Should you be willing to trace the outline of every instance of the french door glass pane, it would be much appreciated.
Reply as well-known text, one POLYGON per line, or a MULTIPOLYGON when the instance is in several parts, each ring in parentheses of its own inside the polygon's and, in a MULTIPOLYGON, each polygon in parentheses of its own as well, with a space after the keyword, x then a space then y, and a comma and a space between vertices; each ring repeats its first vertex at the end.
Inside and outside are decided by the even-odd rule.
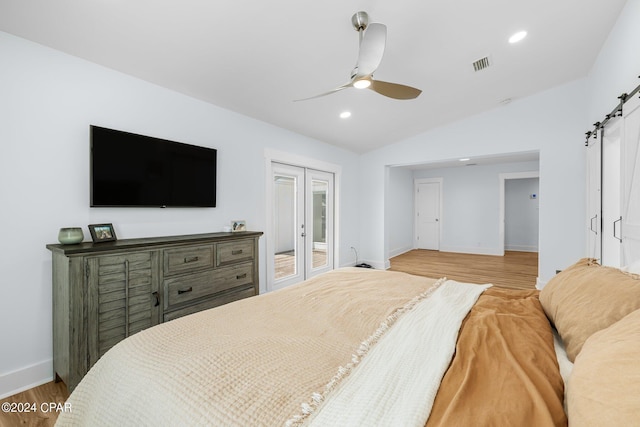
POLYGON ((296 232, 296 208, 297 204, 296 195, 296 187, 300 184, 295 177, 279 175, 274 175, 274 208, 275 252, 274 256, 275 262, 275 280, 297 275, 297 257, 300 256, 297 245, 296 232))
POLYGON ((327 199, 329 184, 327 181, 317 180, 312 180, 312 186, 313 192, 312 203, 313 207, 312 210, 313 254, 313 260, 312 264, 313 268, 326 266, 328 262, 327 251, 327 199))

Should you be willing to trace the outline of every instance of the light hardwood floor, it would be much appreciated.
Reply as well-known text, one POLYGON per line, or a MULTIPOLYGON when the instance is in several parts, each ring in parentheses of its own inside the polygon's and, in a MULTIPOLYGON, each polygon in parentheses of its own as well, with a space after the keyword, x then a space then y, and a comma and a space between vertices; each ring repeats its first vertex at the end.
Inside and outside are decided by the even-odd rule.
POLYGON ((464 254, 443 252, 417 249, 410 251, 390 259, 391 266, 390 270, 401 271, 417 275, 435 278, 446 277, 453 280, 474 283, 491 283, 497 286, 518 289, 534 289, 536 284, 538 269, 538 253, 506 251, 504 256, 464 254))
POLYGON ((58 415, 57 409, 62 409, 56 405, 63 405, 69 394, 63 382, 51 382, 9 397, 0 401, 0 405, 6 403, 15 404, 14 409, 19 409, 23 411, 19 412, 5 412, 4 409, 0 412, 0 427, 7 427, 23 426, 44 427, 49 427, 54 426, 58 415), (25 411, 25 406, 28 406, 29 411, 25 411), (30 410, 35 406, 35 413, 30 410))

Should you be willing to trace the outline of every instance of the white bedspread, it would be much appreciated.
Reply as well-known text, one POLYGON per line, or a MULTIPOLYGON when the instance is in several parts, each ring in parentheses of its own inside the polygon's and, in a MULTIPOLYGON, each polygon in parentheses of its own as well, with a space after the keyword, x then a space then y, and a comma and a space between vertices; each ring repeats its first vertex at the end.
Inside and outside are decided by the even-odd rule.
POLYGON ((459 330, 462 322, 483 291, 492 285, 467 284, 448 280, 439 287, 430 297, 425 299, 406 314, 386 333, 335 391, 329 395, 310 422, 310 426, 384 426, 423 427, 427 420, 442 378, 452 359, 459 330))

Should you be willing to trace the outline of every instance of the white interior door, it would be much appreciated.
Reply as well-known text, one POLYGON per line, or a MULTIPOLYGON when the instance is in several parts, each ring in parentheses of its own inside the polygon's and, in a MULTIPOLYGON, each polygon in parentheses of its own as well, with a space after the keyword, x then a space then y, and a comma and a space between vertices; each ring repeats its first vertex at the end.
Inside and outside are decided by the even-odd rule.
POLYGON ((621 265, 626 266, 640 260, 640 96, 636 95, 632 99, 628 100, 623 107, 622 156, 622 202, 621 228, 617 231, 622 240, 622 255, 621 265))
POLYGON ((601 132, 597 132, 595 138, 591 136, 587 150, 587 213, 586 217, 587 221, 586 225, 587 229, 587 256, 596 259, 601 263, 602 249, 602 229, 601 225, 602 219, 602 193, 601 189, 602 177, 602 143, 601 132))
POLYGON ((439 250, 440 246, 440 222, 441 179, 421 179, 416 181, 415 188, 416 212, 416 248, 420 249, 439 250))
POLYGON ((279 289, 296 283, 334 268, 334 174, 306 168, 273 162, 272 167, 272 210, 273 250, 272 259, 274 276, 269 290, 279 289))

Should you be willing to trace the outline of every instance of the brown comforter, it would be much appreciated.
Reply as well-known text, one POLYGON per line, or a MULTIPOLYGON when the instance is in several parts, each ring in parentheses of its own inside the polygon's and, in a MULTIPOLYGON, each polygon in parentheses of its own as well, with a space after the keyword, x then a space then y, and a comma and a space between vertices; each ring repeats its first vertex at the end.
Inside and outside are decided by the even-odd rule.
POLYGON ((455 356, 443 380, 426 427, 475 426, 567 426, 567 421, 563 408, 563 384, 554 350, 552 332, 538 300, 538 291, 522 291, 493 288, 485 291, 464 321, 457 343, 455 356))

